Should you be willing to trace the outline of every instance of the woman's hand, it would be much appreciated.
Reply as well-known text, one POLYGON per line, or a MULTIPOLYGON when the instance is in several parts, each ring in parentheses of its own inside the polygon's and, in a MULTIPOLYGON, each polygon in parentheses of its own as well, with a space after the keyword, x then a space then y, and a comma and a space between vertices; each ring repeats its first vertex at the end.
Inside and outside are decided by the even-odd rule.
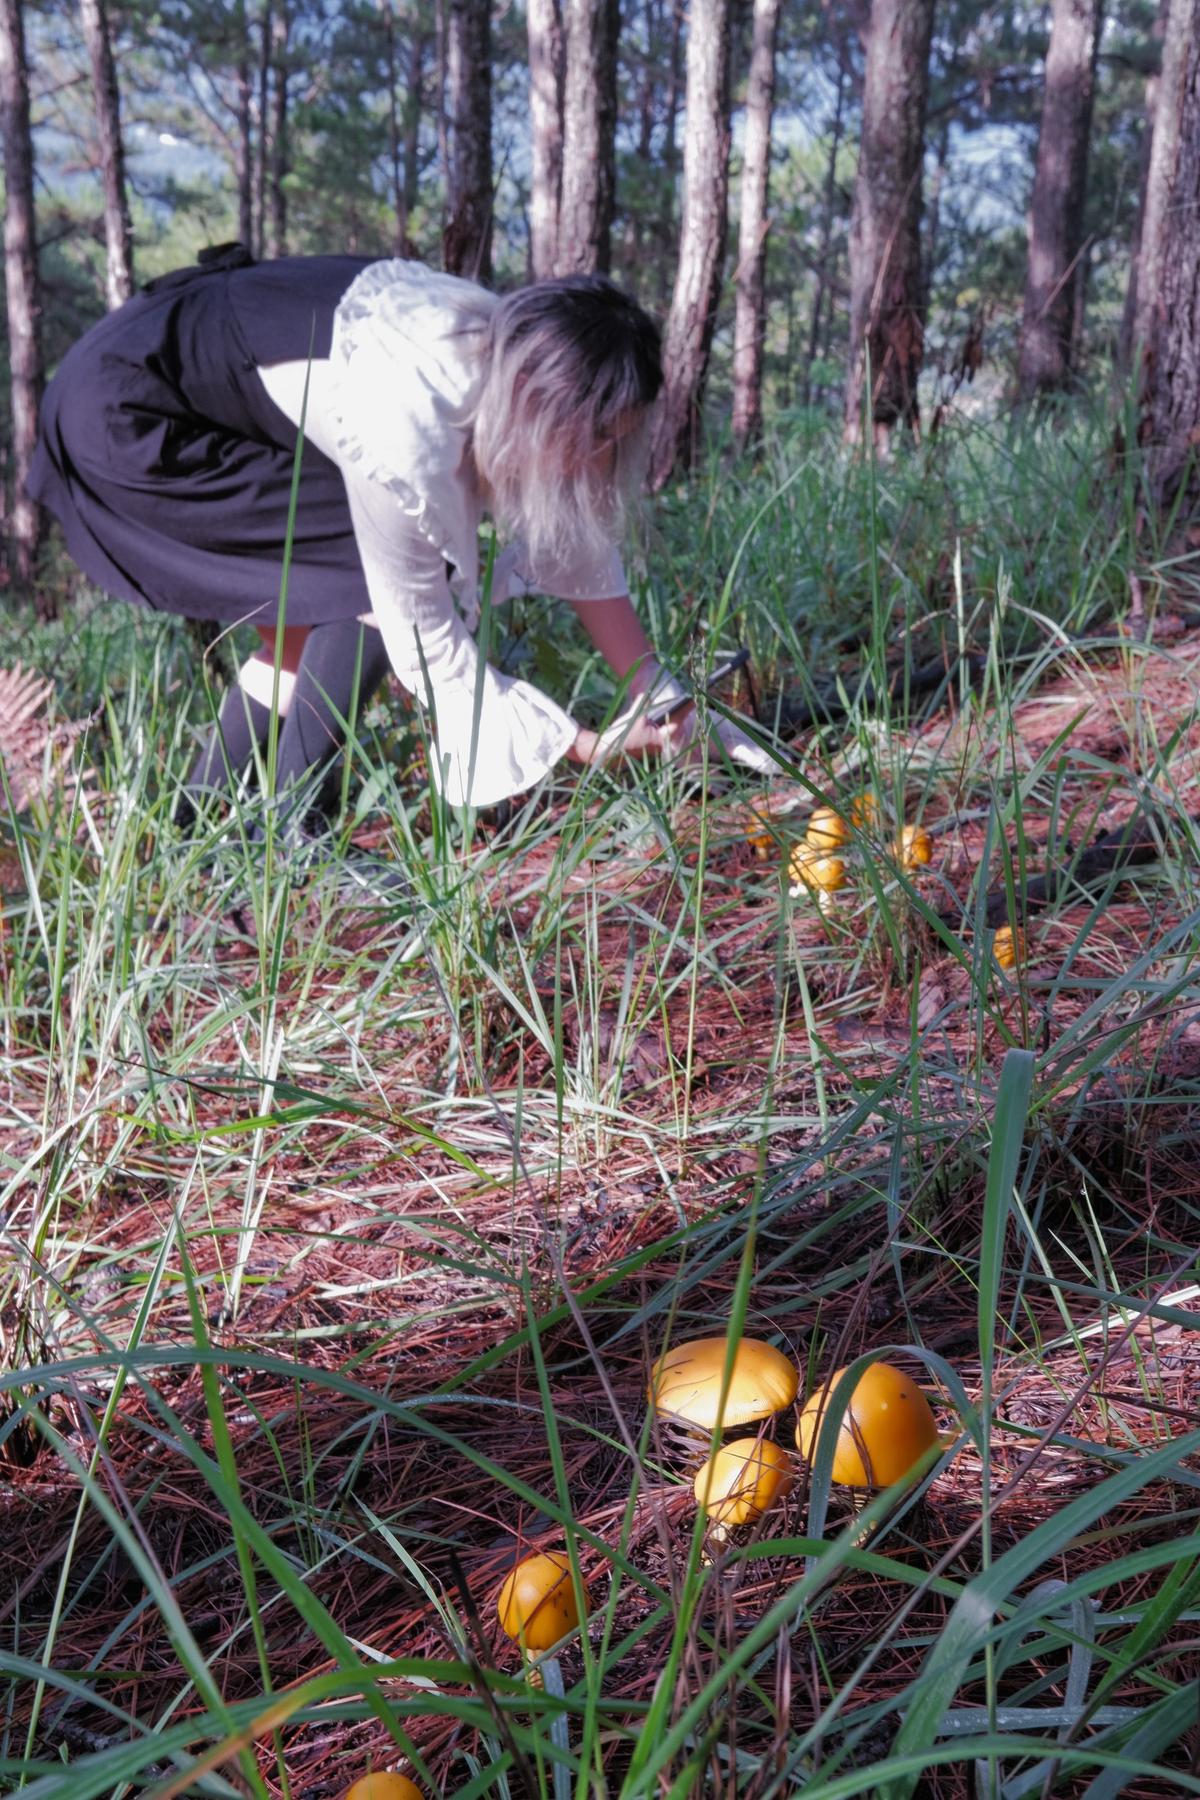
POLYGON ((581 727, 568 754, 570 760, 585 765, 605 764, 622 755, 643 756, 648 754, 671 755, 689 741, 694 732, 695 709, 691 706, 659 727, 650 724, 643 711, 640 716, 619 720, 601 734, 581 727))

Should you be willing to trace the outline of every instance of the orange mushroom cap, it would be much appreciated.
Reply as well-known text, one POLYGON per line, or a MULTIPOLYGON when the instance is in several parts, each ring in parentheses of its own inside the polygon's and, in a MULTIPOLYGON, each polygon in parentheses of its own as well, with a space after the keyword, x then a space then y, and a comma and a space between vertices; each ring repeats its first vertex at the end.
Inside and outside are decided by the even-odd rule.
MULTIPOLYGON (((906 1476, 931 1446, 940 1440, 931 1408, 924 1394, 906 1374, 883 1361, 870 1364, 860 1376, 840 1425, 831 1476, 835 1483, 856 1487, 886 1487, 906 1476)), ((832 1391, 845 1370, 839 1369, 806 1402, 797 1425, 796 1442, 802 1454, 811 1461, 832 1391)))

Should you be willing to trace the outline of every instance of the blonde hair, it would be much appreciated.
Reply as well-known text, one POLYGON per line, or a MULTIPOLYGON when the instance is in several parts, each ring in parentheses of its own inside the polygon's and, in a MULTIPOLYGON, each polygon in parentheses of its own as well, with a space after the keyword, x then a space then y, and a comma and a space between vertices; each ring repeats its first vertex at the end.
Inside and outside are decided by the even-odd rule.
POLYGON ((539 282, 497 301, 489 319, 485 378, 473 426, 472 455, 499 524, 523 537, 535 566, 578 553, 601 555, 621 538, 629 501, 642 484, 648 444, 649 410, 662 384, 659 329, 638 304, 604 276, 573 276, 539 282))

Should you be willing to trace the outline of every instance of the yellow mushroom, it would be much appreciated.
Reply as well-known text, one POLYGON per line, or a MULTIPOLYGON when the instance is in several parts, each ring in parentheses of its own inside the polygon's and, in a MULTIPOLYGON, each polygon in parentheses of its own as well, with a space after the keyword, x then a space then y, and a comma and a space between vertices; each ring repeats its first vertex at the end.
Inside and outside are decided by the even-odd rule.
POLYGON ((834 852, 849 841, 850 831, 846 821, 837 811, 829 807, 819 807, 812 813, 806 833, 806 843, 820 853, 834 852))
POLYGON ((718 1449, 699 1469, 692 1483, 697 1503, 707 1510, 712 1536, 721 1542, 737 1527, 754 1524, 789 1491, 791 1481, 787 1455, 770 1439, 742 1438, 718 1449))
MULTIPOLYGON (((839 1428, 832 1471, 834 1483, 855 1487, 886 1487, 906 1476, 940 1436, 926 1396, 905 1373, 882 1361, 869 1365, 858 1380, 839 1428)), ((795 1438, 802 1454, 811 1461, 833 1389, 845 1369, 837 1371, 803 1406, 795 1438)))
POLYGON ((932 839, 928 831, 920 825, 907 825, 902 828, 897 844, 897 853, 902 866, 908 871, 930 864, 932 858, 933 848, 932 839))
POLYGON ((769 803, 765 801, 750 802, 747 811, 746 836, 759 860, 768 860, 775 846, 775 838, 768 828, 771 822, 771 813, 769 803))
MULTIPOLYGON (((526 1650, 539 1653, 548 1649, 580 1623, 568 1556, 558 1551, 531 1555, 518 1563, 506 1578, 499 1592, 497 1607, 500 1623, 506 1634, 515 1640, 523 1639, 526 1650)), ((589 1602, 585 1585, 584 1599, 589 1602)))
POLYGON ((406 1776, 395 1772, 370 1773, 356 1781, 345 1792, 341 1800, 423 1800, 422 1790, 406 1776))
POLYGON ((993 954, 998 965, 1006 970, 1012 970, 1025 963, 1027 950, 1025 931, 1020 927, 1002 926, 995 931, 993 942, 993 954))
POLYGON ((859 830, 869 832, 877 830, 880 820, 880 808, 877 800, 871 792, 867 791, 857 796, 851 803, 848 810, 848 815, 851 821, 859 830))
POLYGON ((729 1349, 729 1338, 720 1336, 687 1341, 672 1347, 654 1363, 649 1386, 649 1403, 661 1414, 708 1433, 764 1419, 792 1404, 799 1388, 796 1367, 778 1350, 764 1342, 743 1338, 737 1341, 724 1408, 718 1417, 720 1395, 729 1349))
POLYGON ((841 889, 846 883, 846 865, 842 858, 829 855, 806 842, 796 847, 790 858, 789 873, 792 885, 791 892, 795 895, 803 887, 819 894, 829 894, 841 889))

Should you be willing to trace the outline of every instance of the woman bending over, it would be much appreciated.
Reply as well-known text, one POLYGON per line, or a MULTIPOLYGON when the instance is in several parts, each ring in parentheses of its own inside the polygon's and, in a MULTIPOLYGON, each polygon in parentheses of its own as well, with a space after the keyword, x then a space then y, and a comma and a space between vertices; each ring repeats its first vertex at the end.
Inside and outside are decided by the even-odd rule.
MULTIPOLYGON (((563 757, 588 764, 618 753, 674 749, 695 731, 691 709, 656 728, 644 714, 681 690, 657 663, 630 600, 618 549, 627 501, 641 482, 649 411, 662 382, 657 327, 633 300, 600 276, 542 281, 504 297, 412 262, 326 256, 255 263, 235 245, 154 283, 88 332, 68 353, 46 395, 30 493, 61 519, 73 559, 104 591, 157 610, 258 628, 263 646, 243 666, 188 780, 196 794, 238 775, 267 740, 279 652, 277 786, 307 792, 390 665, 409 693, 431 713, 436 781, 451 802, 489 805, 528 789, 563 757), (532 591, 566 599, 617 677, 629 677, 630 709, 603 735, 584 729, 539 689, 483 663, 472 633, 479 623, 479 526, 488 513, 510 541, 492 568, 493 601, 532 591), (277 645, 278 599, 299 428, 303 442, 282 647, 277 645)), ((733 759, 767 773, 775 764, 725 720, 715 730, 733 759)))

